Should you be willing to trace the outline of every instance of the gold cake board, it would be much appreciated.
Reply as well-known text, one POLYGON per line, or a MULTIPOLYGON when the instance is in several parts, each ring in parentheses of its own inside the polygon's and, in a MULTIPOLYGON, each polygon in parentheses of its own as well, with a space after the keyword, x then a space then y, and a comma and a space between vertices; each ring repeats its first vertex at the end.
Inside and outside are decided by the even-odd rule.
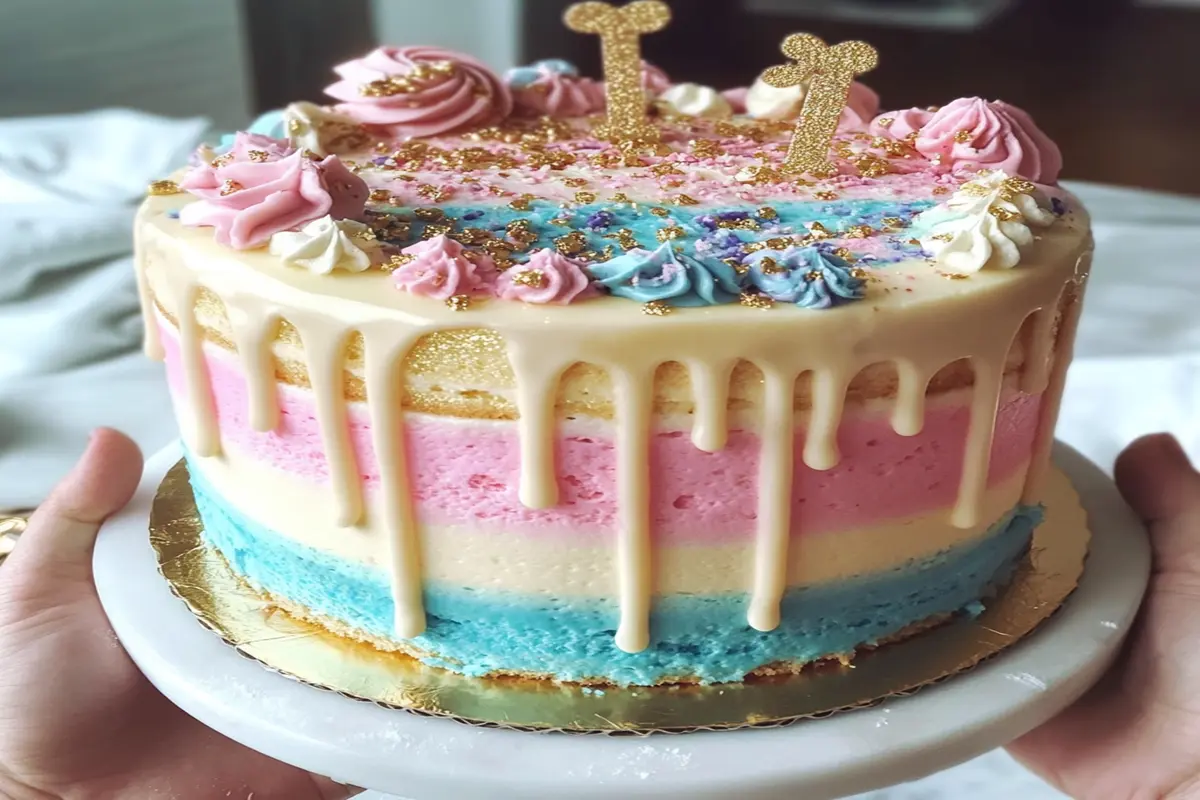
POLYGON ((1057 611, 1077 586, 1087 556, 1089 537, 1086 515, 1068 478, 1057 469, 1051 475, 1044 523, 1038 527, 1028 556, 1019 564, 1011 584, 974 619, 963 616, 913 637, 858 655, 851 664, 823 663, 795 675, 754 678, 743 684, 681 685, 658 687, 596 688, 510 678, 470 678, 422 664, 414 659, 345 638, 282 612, 233 573, 221 555, 205 545, 185 463, 181 460, 167 472, 157 491, 150 513, 150 539, 163 577, 201 623, 242 654, 273 671, 309 685, 382 706, 474 724, 522 730, 603 733, 681 732, 779 726, 872 705, 890 697, 908 694, 968 670, 1021 640, 1057 611))

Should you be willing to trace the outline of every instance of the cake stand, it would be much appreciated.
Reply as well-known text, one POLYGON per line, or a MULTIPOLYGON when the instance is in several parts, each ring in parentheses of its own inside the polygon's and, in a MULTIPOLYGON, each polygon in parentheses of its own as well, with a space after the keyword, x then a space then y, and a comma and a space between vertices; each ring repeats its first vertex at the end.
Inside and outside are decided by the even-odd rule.
POLYGON ((528 733, 481 728, 380 707, 300 684, 245 658, 199 624, 159 575, 147 531, 150 505, 163 475, 182 455, 175 445, 151 458, 133 502, 102 529, 95 552, 95 577, 101 600, 124 647, 153 684, 183 710, 224 735, 275 758, 346 783, 418 799, 450 797, 462 800, 589 798, 835 798, 912 780, 954 765, 1002 745, 1042 723, 1078 698, 1107 669, 1132 623, 1149 577, 1150 555, 1146 533, 1104 472, 1061 443, 1054 456, 1079 490, 1093 530, 1092 551, 1081 584, 1062 610, 1029 638, 972 671, 908 697, 891 699, 877 706, 782 728, 636 737, 528 733))

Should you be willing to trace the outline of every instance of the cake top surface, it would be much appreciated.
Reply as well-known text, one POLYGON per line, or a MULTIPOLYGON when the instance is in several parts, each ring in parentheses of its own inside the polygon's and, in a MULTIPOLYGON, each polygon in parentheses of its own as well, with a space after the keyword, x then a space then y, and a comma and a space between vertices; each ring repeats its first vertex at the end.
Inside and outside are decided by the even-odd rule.
POLYGON ((683 308, 704 318, 766 322, 760 311, 790 305, 802 311, 920 304, 1021 280, 1010 268, 1077 245, 1087 234, 1087 217, 1056 183, 1063 162, 1058 149, 1026 113, 1006 103, 966 97, 939 107, 881 112, 879 96, 848 72, 840 82, 802 69, 805 43, 821 58, 838 51, 809 36, 792 36, 783 51, 798 63, 769 69, 751 87, 723 91, 673 80, 631 51, 636 103, 629 101, 630 75, 606 61, 606 83, 581 76, 569 62, 543 61, 499 76, 469 56, 429 47, 384 47, 337 67, 328 107, 299 102, 198 153, 184 174, 152 186, 152 197, 142 218, 214 260, 226 259, 302 292, 411 313, 442 322, 464 310, 480 316, 458 325, 622 319, 634 326, 683 308), (631 118, 644 128, 637 136, 615 130, 631 118), (817 153, 821 158, 800 173, 796 160, 817 153), (812 130, 821 113, 828 117, 824 139, 812 130))

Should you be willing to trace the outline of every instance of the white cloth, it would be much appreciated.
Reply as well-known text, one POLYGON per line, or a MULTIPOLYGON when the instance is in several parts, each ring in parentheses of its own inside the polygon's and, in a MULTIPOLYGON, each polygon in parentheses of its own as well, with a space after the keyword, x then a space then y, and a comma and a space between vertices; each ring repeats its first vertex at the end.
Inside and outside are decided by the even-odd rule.
POLYGON ((208 127, 206 120, 170 120, 130 111, 112 110, 81 115, 0 120, 0 509, 35 506, 79 454, 91 429, 102 424, 127 430, 150 452, 168 441, 175 430, 160 369, 137 355, 141 334, 136 287, 130 257, 132 217, 149 181, 167 175, 185 161, 208 127))
MULTIPOLYGON (((147 183, 181 165, 207 128, 203 120, 173 121, 127 111, 109 111, 77 116, 0 121, 0 509, 34 506, 72 463, 93 426, 107 425, 127 430, 151 453, 176 435, 160 366, 142 358, 135 282, 130 260, 132 215, 147 183)), ((1192 323, 1200 281, 1200 200, 1086 184, 1073 187, 1092 211, 1099 249, 1060 425, 1060 436, 1107 468, 1123 445, 1140 434, 1165 429, 1177 434, 1193 457, 1200 457, 1200 326, 1192 323)), ((941 775, 871 795, 872 800, 956 798, 1047 800, 1061 797, 1012 765, 1004 754, 994 753, 941 775)))

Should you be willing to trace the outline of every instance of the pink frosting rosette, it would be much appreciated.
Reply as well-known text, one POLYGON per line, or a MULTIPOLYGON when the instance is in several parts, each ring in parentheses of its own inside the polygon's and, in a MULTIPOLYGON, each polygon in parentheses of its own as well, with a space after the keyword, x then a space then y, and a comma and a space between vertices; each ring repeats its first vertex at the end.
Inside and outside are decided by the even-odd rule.
POLYGON ((396 287, 412 294, 443 300, 459 295, 475 295, 487 293, 496 282, 496 269, 493 261, 486 254, 473 252, 468 256, 461 245, 443 234, 404 249, 403 254, 413 257, 411 261, 392 272, 396 287))
POLYGON ((469 126, 484 126, 498 121, 512 113, 513 101, 510 91, 501 79, 480 62, 466 55, 431 47, 380 47, 363 58, 340 64, 335 69, 341 80, 325 89, 329 95, 342 102, 336 107, 338 111, 365 125, 376 127, 395 137, 431 137, 469 126))
POLYGON ((747 97, 749 92, 749 87, 742 86, 728 89, 721 92, 721 96, 728 102, 729 102, 734 114, 745 114, 747 109, 746 106, 747 97))
POLYGON ((656 99, 675 84, 665 71, 644 59, 641 63, 641 77, 642 87, 651 98, 656 99))
POLYGON ((505 79, 512 93, 516 110, 527 115, 563 118, 587 116, 604 110, 606 105, 605 88, 603 84, 592 79, 580 76, 572 64, 558 60, 544 60, 531 65, 510 70, 505 79))
POLYGON ((852 130, 857 131, 865 130, 879 111, 881 106, 881 99, 878 93, 865 84, 857 81, 852 83, 844 110, 840 119, 838 129, 842 131, 852 130))
POLYGON ((871 122, 869 130, 871 134, 878 136, 891 137, 899 140, 907 138, 914 132, 919 132, 932 116, 934 112, 921 108, 907 109, 887 112, 880 114, 871 122))
MULTIPOLYGON (((919 126, 912 146, 930 159, 940 158, 939 168, 950 171, 960 168, 995 169, 1042 184, 1056 184, 1063 165, 1061 151, 1025 111, 1001 101, 989 101, 979 98, 961 98, 934 112, 921 112, 930 116, 919 126)), ((895 138, 905 138, 921 116, 915 111, 907 114, 898 111, 887 132, 895 138)))
POLYGON ((336 156, 315 160, 294 149, 285 141, 241 132, 228 153, 210 162, 203 162, 189 171, 181 182, 180 187, 201 199, 180 210, 180 222, 186 226, 215 228, 215 239, 222 244, 239 249, 248 249, 265 245, 275 233, 295 229, 328 215, 338 219, 358 218, 362 214, 369 191, 364 181, 349 171, 336 156))
POLYGON ((526 264, 515 266, 500 274, 496 287, 496 295, 502 299, 535 304, 568 304, 574 301, 597 295, 598 291, 593 285, 580 264, 567 258, 554 250, 544 249, 534 252, 526 264))

